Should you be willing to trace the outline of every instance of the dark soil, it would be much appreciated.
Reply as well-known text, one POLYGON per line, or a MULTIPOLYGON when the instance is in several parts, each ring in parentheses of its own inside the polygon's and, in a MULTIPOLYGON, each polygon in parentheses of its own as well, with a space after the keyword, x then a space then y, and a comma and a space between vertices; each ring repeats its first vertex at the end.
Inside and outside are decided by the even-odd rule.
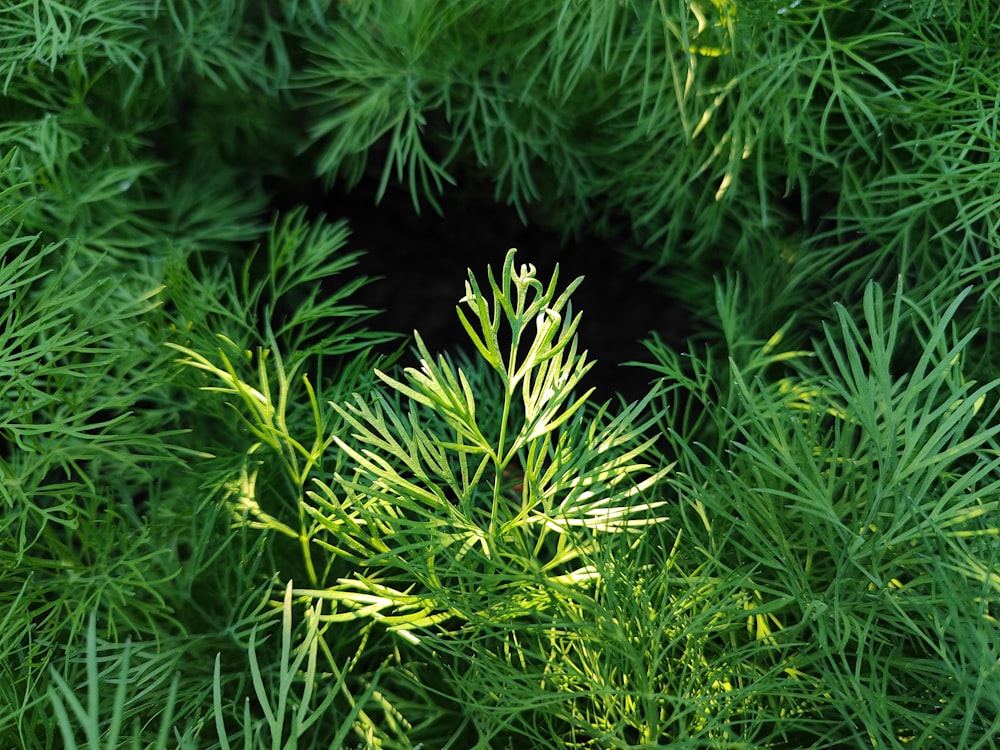
POLYGON ((681 306, 664 297, 653 284, 639 279, 644 269, 628 264, 615 239, 590 237, 564 244, 558 233, 522 223, 514 208, 494 203, 490 185, 468 184, 450 188, 441 200, 442 216, 426 205, 418 215, 406 188, 391 185, 377 206, 375 179, 367 179, 349 192, 337 192, 310 198, 311 209, 323 211, 331 220, 347 218, 353 234, 349 248, 366 250, 358 273, 379 278, 359 293, 357 301, 384 312, 371 322, 371 327, 410 335, 417 329, 432 354, 471 347, 454 310, 462 296, 469 268, 485 286, 487 265, 498 273, 509 248, 517 248, 516 264, 533 263, 546 283, 558 262, 562 287, 580 275, 585 279, 573 296, 573 310, 584 313, 578 331, 580 345, 596 363, 582 384, 595 387, 598 400, 612 398, 617 392, 631 401, 643 397, 654 374, 644 368, 619 366, 626 361, 649 360, 641 341, 653 329, 667 342, 684 348, 683 340, 690 332, 690 319, 681 306))

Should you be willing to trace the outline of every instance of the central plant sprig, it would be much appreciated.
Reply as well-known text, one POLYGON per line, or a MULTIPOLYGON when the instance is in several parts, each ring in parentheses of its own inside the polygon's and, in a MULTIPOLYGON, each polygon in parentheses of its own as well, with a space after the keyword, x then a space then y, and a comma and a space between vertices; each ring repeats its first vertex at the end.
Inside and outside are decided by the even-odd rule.
POLYGON ((351 468, 337 473, 334 486, 317 481, 310 512, 331 535, 318 543, 355 565, 355 572, 328 588, 300 592, 341 602, 348 610, 334 617, 374 616, 403 631, 456 617, 468 620, 500 608, 509 615, 542 607, 551 590, 594 580, 597 574, 587 560, 599 546, 601 533, 627 531, 656 521, 649 512, 663 503, 643 497, 669 470, 650 471, 640 458, 652 445, 639 437, 656 417, 637 423, 649 400, 632 405, 617 417, 608 418, 607 407, 588 408, 589 390, 577 398, 574 390, 589 368, 585 353, 578 353, 575 331, 580 317, 572 315, 569 299, 579 280, 557 295, 558 270, 545 287, 531 265, 514 266, 514 249, 507 254, 499 282, 490 270, 485 291, 471 273, 457 313, 479 356, 458 366, 449 356, 433 358, 418 334, 415 338, 421 365, 404 370, 406 383, 380 371, 377 375, 392 391, 331 405, 350 430, 333 435, 333 442, 348 458, 351 468), (524 474, 515 493, 506 479, 515 471, 524 474))
POLYGON ((488 438, 477 423, 475 396, 461 367, 455 371, 444 357, 436 365, 417 333, 416 339, 422 367, 406 370, 412 388, 379 372, 382 379, 407 396, 439 413, 459 434, 480 450, 494 468, 492 518, 496 518, 502 487, 501 476, 516 469, 518 453, 535 445, 540 437, 557 429, 585 404, 593 389, 588 390, 568 406, 564 406, 593 363, 586 360, 586 351, 578 354, 575 333, 581 315, 573 316, 569 298, 582 280, 576 278, 562 294, 557 296, 558 266, 546 290, 538 278, 534 265, 526 264, 515 270, 513 249, 506 257, 499 286, 492 270, 488 269, 489 288, 485 294, 471 272, 461 303, 469 307, 469 315, 459 306, 456 313, 487 368, 497 374, 503 397, 496 434, 488 438), (510 337, 509 347, 500 342, 504 322, 510 337), (516 435, 510 434, 515 423, 523 425, 516 435))

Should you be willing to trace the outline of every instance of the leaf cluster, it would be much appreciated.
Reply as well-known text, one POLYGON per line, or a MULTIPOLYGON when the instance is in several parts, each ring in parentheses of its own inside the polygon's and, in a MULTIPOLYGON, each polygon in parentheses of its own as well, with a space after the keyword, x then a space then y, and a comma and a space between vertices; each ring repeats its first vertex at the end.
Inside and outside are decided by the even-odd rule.
MULTIPOLYGON (((841 306, 812 352, 784 350, 780 332, 764 343, 743 337, 730 342, 728 362, 691 351, 692 367, 654 341, 650 345, 657 369, 667 380, 667 414, 692 415, 663 425, 679 464, 672 477, 686 518, 683 526, 713 558, 746 575, 767 615, 747 621, 749 630, 779 648, 792 690, 805 689, 810 697, 775 728, 800 746, 835 747, 846 741, 884 746, 981 747, 996 733, 996 694, 984 676, 995 671, 996 579, 989 572, 997 559, 998 379, 978 383, 965 375, 975 331, 963 333, 954 323, 970 288, 946 304, 905 293, 901 282, 890 296, 873 282, 864 289, 863 318, 857 320, 841 306)), ((720 303, 735 302, 731 290, 720 290, 720 303)))
POLYGON ((306 28, 302 73, 293 77, 293 96, 304 109, 320 175, 354 185, 368 169, 379 177, 379 196, 393 179, 407 185, 416 204, 435 201, 448 185, 484 176, 494 183, 496 198, 569 233, 616 231, 630 254, 672 269, 658 276, 664 287, 707 317, 712 316, 712 277, 722 265, 739 272, 760 295, 752 303, 764 336, 796 309, 817 324, 837 300, 860 312, 860 288, 872 277, 891 287, 897 274, 930 288, 945 281, 955 262, 969 269, 995 255, 995 93, 989 84, 1000 72, 985 31, 998 23, 996 5, 983 0, 968 3, 912 2, 871 3, 750 1, 518 4, 424 0, 402 3, 357 2, 343 5, 333 24, 306 28))
POLYGON ((564 3, 181 0, 15 0, 0 11, 0 746, 28 748, 650 747, 985 748, 998 736, 998 545, 997 262, 994 212, 996 9, 990 2, 695 1, 564 3), (353 184, 368 173, 407 184, 417 205, 434 204, 449 182, 492 178, 498 200, 572 231, 629 226, 631 253, 675 264, 657 277, 704 317, 705 333, 680 353, 649 337, 650 396, 634 404, 592 403, 574 290, 514 259, 455 290, 468 351, 432 353, 417 335, 413 364, 374 352, 396 335, 371 329, 374 313, 353 301, 361 285, 346 224, 295 208, 266 217, 267 185, 321 177, 353 184))

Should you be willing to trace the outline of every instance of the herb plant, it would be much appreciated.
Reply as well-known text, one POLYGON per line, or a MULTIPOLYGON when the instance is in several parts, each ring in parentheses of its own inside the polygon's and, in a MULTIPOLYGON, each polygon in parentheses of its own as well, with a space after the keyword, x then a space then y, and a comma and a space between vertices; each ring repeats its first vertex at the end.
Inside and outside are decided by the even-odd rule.
POLYGON ((1000 74, 987 32, 1000 21, 995 3, 885 2, 857 7, 849 3, 763 0, 524 4, 514 12, 501 3, 354 2, 330 28, 305 27, 306 63, 294 89, 308 116, 310 138, 322 149, 316 167, 325 178, 357 182, 374 152, 385 156, 370 168, 380 176, 379 191, 393 179, 407 184, 416 203, 427 202, 472 169, 494 182, 496 198, 570 233, 626 228, 631 254, 670 268, 656 278, 705 315, 712 315, 712 277, 721 265, 745 275, 759 294, 745 296, 764 335, 794 310, 822 320, 833 301, 860 303, 859 291, 870 277, 892 286, 898 273, 914 281, 938 278, 950 264, 971 267, 991 256, 997 219, 994 93, 988 83, 1000 74))
POLYGON ((25 748, 642 748, 990 748, 1000 734, 1000 595, 996 212, 996 4, 889 0, 859 7, 834 0, 510 3, 441 1, 19 0, 0 9, 0 747, 25 748), (700 332, 680 349, 649 333, 645 398, 594 403, 573 298, 580 282, 540 277, 527 246, 453 291, 466 348, 432 352, 417 332, 410 347, 355 298, 364 285, 347 223, 331 207, 299 206, 287 197, 374 178, 378 195, 401 181, 419 210, 472 180, 485 180, 526 219, 574 233, 620 231, 622 249, 695 311, 700 332))

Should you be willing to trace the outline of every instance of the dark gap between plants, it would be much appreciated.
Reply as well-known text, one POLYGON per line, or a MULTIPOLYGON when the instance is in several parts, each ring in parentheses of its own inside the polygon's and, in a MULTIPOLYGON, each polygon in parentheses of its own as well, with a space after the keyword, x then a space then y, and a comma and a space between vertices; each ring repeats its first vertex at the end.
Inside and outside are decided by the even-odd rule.
MULTIPOLYGON (((678 301, 666 298, 655 284, 641 279, 644 269, 630 263, 619 249, 627 239, 586 237, 564 244, 556 232, 523 223, 514 208, 494 202, 491 185, 464 179, 458 187, 450 187, 440 199, 443 215, 439 216, 427 205, 417 214, 407 188, 392 183, 376 206, 377 177, 367 175, 355 189, 323 192, 317 182, 306 192, 280 193, 274 207, 283 208, 305 202, 311 211, 334 220, 347 219, 352 232, 349 248, 365 250, 357 273, 379 278, 357 294, 355 301, 383 311, 370 325, 404 334, 411 343, 413 330, 418 330, 432 354, 472 348, 454 310, 463 294, 469 267, 484 284, 488 265, 498 274, 509 247, 518 248, 517 263, 534 263, 541 278, 547 280, 558 262, 561 288, 580 275, 586 279, 573 295, 573 311, 584 313, 578 331, 580 345, 596 363, 582 384, 594 387, 600 401, 619 394, 633 401, 646 394, 653 373, 641 368, 619 366, 623 362, 649 359, 640 341, 654 330, 670 345, 683 348, 692 331, 691 317, 678 301)), ((409 354, 403 363, 413 364, 409 354)))

